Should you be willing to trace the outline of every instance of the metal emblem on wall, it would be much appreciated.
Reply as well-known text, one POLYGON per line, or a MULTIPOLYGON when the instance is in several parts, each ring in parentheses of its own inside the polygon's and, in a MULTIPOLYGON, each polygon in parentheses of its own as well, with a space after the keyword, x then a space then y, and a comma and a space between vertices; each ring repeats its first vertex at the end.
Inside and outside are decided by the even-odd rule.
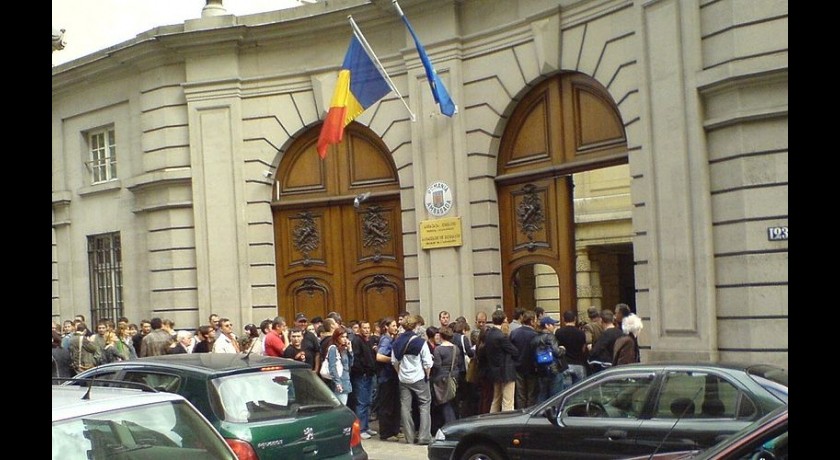
POLYGON ((303 265, 308 267, 312 262, 310 259, 309 254, 319 246, 320 236, 316 225, 312 213, 308 211, 304 211, 298 214, 298 221, 293 230, 293 243, 296 249, 303 254, 304 258, 303 265))
POLYGON ((433 215, 439 217, 446 215, 452 207, 453 203, 452 191, 448 185, 442 181, 438 181, 433 183, 427 188, 425 196, 425 206, 428 212, 433 215))
POLYGON ((524 194, 516 210, 517 220, 520 227, 520 231, 527 237, 529 241, 526 246, 529 251, 533 251, 537 245, 534 240, 534 233, 542 230, 545 219, 542 202, 537 192, 537 187, 533 184, 528 184, 523 187, 524 194))
POLYGON ((367 208, 363 217, 362 225, 363 239, 363 246, 367 248, 373 248, 374 251, 373 262, 381 262, 381 248, 385 246, 391 239, 388 220, 384 216, 384 209, 380 206, 373 205, 367 208))

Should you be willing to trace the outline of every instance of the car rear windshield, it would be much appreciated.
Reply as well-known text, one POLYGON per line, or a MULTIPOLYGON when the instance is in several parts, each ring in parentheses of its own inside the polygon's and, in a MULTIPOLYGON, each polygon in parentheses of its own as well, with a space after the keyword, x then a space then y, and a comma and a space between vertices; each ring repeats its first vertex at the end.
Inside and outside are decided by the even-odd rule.
POLYGON ((294 418, 301 414, 330 409, 341 406, 340 402, 322 380, 309 369, 299 368, 262 371, 225 376, 211 380, 216 392, 214 410, 219 418, 229 422, 238 423, 285 418, 294 418))
POLYGON ((146 405, 120 409, 53 422, 52 429, 52 459, 115 459, 154 458, 158 460, 180 460, 191 458, 235 460, 224 441, 210 425, 190 406, 183 401, 167 401, 146 405))

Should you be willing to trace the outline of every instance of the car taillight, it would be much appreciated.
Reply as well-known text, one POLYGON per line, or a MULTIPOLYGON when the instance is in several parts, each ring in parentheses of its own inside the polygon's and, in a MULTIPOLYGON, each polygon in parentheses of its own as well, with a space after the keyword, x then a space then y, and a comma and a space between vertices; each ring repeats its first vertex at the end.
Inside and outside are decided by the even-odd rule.
POLYGON ((350 444, 351 447, 355 447, 361 444, 361 437, 360 422, 358 418, 356 418, 352 425, 351 437, 350 444))
POLYGON ((257 454, 251 445, 247 442, 241 440, 235 439, 230 439, 226 438, 225 440, 232 449, 236 455, 239 460, 258 460, 257 454))

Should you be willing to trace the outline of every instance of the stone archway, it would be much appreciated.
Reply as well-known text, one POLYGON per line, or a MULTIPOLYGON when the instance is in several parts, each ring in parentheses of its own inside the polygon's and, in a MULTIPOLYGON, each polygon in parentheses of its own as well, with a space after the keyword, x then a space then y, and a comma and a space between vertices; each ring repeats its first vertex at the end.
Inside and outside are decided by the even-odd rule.
POLYGON ((513 111, 500 143, 496 180, 499 204, 504 307, 510 318, 514 306, 520 303, 517 296, 522 284, 520 269, 528 273, 535 264, 552 268, 557 275, 559 312, 576 309, 575 228, 572 174, 627 163, 628 159, 625 130, 618 109, 606 89, 591 77, 575 72, 562 72, 539 83, 524 96, 513 111))

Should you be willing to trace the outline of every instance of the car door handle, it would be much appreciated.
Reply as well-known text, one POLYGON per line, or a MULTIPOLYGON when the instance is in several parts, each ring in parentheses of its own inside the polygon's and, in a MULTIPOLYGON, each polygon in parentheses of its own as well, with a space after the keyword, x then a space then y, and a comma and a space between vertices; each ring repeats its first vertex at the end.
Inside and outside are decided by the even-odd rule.
POLYGON ((610 440, 615 440, 624 439, 628 436, 626 435, 628 434, 626 430, 622 430, 612 429, 606 431, 605 436, 610 440))

